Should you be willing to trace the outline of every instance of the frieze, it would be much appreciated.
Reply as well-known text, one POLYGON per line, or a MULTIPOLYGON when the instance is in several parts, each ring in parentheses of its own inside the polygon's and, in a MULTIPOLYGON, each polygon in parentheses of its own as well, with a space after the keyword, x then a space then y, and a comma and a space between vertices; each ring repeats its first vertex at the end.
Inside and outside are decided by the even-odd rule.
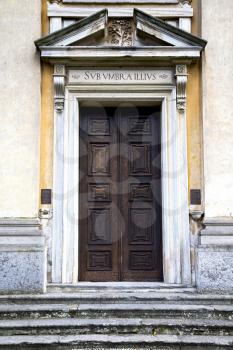
POLYGON ((108 84, 163 84, 173 84, 173 71, 168 69, 150 69, 146 68, 144 69, 113 69, 109 70, 105 69, 88 69, 70 70, 68 75, 69 77, 69 84, 99 84, 103 83, 108 84))

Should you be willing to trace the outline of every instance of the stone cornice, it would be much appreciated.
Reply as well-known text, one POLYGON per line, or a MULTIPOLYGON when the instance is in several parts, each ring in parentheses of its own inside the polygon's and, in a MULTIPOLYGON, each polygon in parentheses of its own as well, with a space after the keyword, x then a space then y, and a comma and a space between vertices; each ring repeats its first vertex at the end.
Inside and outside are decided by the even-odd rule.
MULTIPOLYGON (((113 2, 106 4, 107 3, 93 2, 93 6, 87 6, 87 4, 78 2, 76 3, 70 3, 69 6, 64 6, 67 4, 63 2, 63 7, 61 4, 53 3, 48 3, 48 17, 52 17, 75 18, 75 17, 84 18, 89 16, 101 10, 107 6, 109 15, 111 17, 133 17, 133 12, 135 7, 141 8, 142 3, 132 2, 125 2, 123 7, 113 2)), ((150 2, 144 2, 143 8, 144 12, 158 18, 189 18, 193 17, 193 10, 191 6, 179 4, 178 1, 172 5, 168 3, 161 4, 162 6, 157 6, 158 4, 150 2)))
POLYGON ((141 4, 146 4, 150 3, 159 4, 178 4, 178 3, 191 5, 192 1, 193 0, 129 0, 131 1, 123 0, 97 0, 91 0, 93 1, 87 0, 48 0, 51 4, 70 3, 75 4, 73 3, 82 4, 90 4, 90 2, 93 4, 99 3, 98 4, 104 3, 106 7, 106 5, 107 3, 112 4, 124 4, 128 3, 132 4, 132 3, 140 5, 141 4))
POLYGON ((104 4, 105 6, 108 4, 117 4, 115 5, 122 4, 136 4, 140 5, 147 4, 178 4, 179 2, 179 0, 50 0, 51 3, 57 3, 61 2, 65 4, 67 3, 74 4, 86 4, 90 5, 90 3, 95 4, 104 4))
POLYGON ((39 227, 40 225, 38 218, 1 218, 0 221, 0 227, 39 227))

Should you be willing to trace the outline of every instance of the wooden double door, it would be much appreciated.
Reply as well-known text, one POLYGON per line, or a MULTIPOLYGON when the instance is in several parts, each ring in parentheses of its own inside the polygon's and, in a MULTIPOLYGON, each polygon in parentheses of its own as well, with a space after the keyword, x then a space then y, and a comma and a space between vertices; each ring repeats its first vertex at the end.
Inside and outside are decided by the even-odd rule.
POLYGON ((84 281, 162 281, 162 271, 161 184, 160 115, 158 107, 82 107, 80 111, 80 156, 79 223, 79 280, 84 281))

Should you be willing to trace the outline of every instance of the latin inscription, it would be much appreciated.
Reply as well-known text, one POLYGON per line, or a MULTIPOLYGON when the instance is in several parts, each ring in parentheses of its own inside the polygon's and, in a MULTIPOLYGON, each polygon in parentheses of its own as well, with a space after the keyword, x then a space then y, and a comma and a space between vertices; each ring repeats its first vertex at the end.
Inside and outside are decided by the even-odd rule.
POLYGON ((100 83, 119 83, 134 84, 138 83, 140 84, 144 83, 159 84, 173 84, 173 75, 171 70, 162 70, 148 69, 134 70, 130 69, 110 70, 97 70, 93 69, 83 70, 69 70, 69 84, 83 84, 87 83, 91 84, 100 83))

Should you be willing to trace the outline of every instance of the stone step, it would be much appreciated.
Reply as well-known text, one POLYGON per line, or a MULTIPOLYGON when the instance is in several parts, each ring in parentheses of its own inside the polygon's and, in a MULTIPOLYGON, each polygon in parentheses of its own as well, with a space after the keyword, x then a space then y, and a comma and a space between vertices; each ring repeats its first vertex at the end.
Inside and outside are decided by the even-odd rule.
POLYGON ((65 283, 67 284, 53 283, 49 283, 47 286, 47 291, 56 289, 65 290, 69 288, 74 290, 89 289, 87 290, 96 289, 112 289, 116 290, 131 289, 147 289, 160 290, 158 289, 165 290, 171 290, 178 289, 182 291, 188 289, 193 290, 197 290, 193 286, 185 284, 170 284, 162 282, 106 282, 84 282, 80 281, 79 283, 73 284, 65 283))
POLYGON ((184 335, 180 336, 172 335, 129 335, 113 335, 93 334, 91 335, 59 336, 55 335, 41 336, 14 336, 0 337, 0 349, 6 349, 11 350, 20 348, 20 350, 29 349, 51 349, 61 350, 101 349, 139 349, 180 350, 229 350, 233 348, 233 336, 196 336, 184 335))
POLYGON ((4 304, 0 305, 0 319, 28 319, 51 318, 73 318, 77 317, 86 318, 113 318, 117 317, 126 318, 133 318, 137 317, 148 318, 179 318, 183 317, 189 319, 195 319, 202 318, 209 319, 213 318, 218 319, 233 320, 233 305, 200 305, 178 304, 147 304, 149 303, 139 304, 132 303, 124 304, 108 304, 96 303, 94 304, 14 304, 4 304))
POLYGON ((233 295, 214 295, 210 294, 184 293, 176 293, 172 292, 168 293, 162 293, 161 291, 141 290, 140 292, 131 290, 129 291, 125 290, 121 291, 97 290, 93 289, 92 291, 81 290, 76 293, 49 293, 36 295, 32 294, 26 295, 0 295, 0 304, 66 304, 99 303, 104 304, 123 303, 134 303, 170 304, 213 305, 233 305, 233 295))
POLYGON ((103 334, 109 334, 113 335, 126 334, 131 335, 135 334, 154 335, 154 336, 163 334, 172 335, 212 335, 233 336, 233 321, 226 320, 202 319, 193 320, 187 319, 147 319, 139 318, 131 319, 127 318, 103 319, 75 319, 44 319, 34 320, 30 319, 24 320, 8 320, 0 321, 0 336, 31 335, 60 335, 103 334))
POLYGON ((154 282, 80 282, 77 284, 49 284, 47 287, 47 293, 71 293, 88 292, 92 292, 92 291, 96 293, 105 291, 112 292, 144 292, 142 291, 148 292, 150 291, 164 293, 193 293, 198 292, 196 288, 188 285, 176 284, 169 284, 154 282))

